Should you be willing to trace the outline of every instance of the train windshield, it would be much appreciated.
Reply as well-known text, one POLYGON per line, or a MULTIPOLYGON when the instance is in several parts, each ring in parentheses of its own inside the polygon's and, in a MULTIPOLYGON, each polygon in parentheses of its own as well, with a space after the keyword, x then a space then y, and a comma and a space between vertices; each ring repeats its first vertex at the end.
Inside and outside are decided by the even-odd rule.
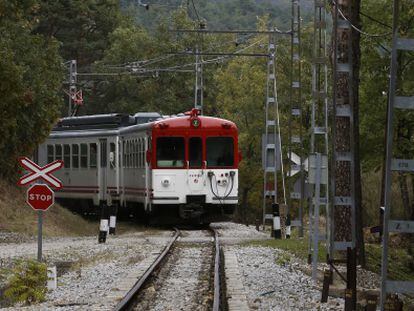
POLYGON ((232 137, 209 137, 206 139, 206 143, 207 153, 206 151, 207 159, 206 157, 208 167, 228 167, 234 165, 234 143, 232 137))
POLYGON ((185 145, 183 137, 158 137, 157 140, 156 152, 157 164, 158 167, 184 167, 185 159, 185 145))

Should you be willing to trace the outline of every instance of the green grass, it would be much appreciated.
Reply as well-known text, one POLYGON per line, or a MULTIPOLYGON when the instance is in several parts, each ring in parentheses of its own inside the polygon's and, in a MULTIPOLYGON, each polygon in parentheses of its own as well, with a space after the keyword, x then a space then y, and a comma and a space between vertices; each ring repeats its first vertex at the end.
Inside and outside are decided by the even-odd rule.
MULTIPOLYGON (((414 280, 414 268, 413 257, 407 253, 406 249, 396 248, 390 248, 389 263, 389 278, 397 280, 414 280)), ((241 244, 247 246, 259 246, 277 248, 288 252, 306 261, 308 257, 308 240, 306 237, 301 239, 297 238, 286 239, 275 240, 277 239, 262 240, 252 241, 241 244)), ((381 266, 381 245, 375 244, 366 244, 366 263, 367 261, 366 269, 375 273, 380 274, 381 266)), ((320 243, 319 248, 320 250, 318 258, 320 262, 326 262, 326 250, 323 244, 320 243)))
MULTIPOLYGON (((389 253, 388 276, 390 279, 401 280, 414 280, 414 270, 413 257, 407 253, 406 249, 396 248, 390 248, 389 253)), ((366 269, 373 272, 380 274, 381 266, 381 259, 382 255, 381 252, 382 250, 381 245, 375 244, 366 244, 366 260, 367 262, 366 269)))
MULTIPOLYGON (((252 241, 244 243, 244 245, 251 246, 259 246, 277 248, 289 252, 294 255, 307 261, 308 255, 308 243, 309 243, 307 238, 296 238, 294 237, 290 239, 276 239, 262 240, 252 241)), ((325 249, 323 243, 319 243, 319 250, 320 250, 318 258, 319 261, 326 261, 327 254, 325 249)))

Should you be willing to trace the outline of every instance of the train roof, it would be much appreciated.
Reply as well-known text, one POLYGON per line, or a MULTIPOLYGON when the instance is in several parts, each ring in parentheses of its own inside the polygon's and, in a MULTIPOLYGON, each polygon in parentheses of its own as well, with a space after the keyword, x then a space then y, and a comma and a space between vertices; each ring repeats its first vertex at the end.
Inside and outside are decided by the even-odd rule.
POLYGON ((74 117, 61 118, 50 134, 49 138, 80 137, 103 136, 110 136, 126 134, 136 131, 148 130, 155 128, 185 129, 190 126, 193 119, 199 119, 199 129, 214 128, 220 128, 225 127, 229 129, 237 130, 237 126, 233 122, 219 118, 198 115, 197 111, 193 109, 191 112, 172 116, 162 116, 156 112, 141 112, 131 115, 120 113, 102 114, 74 117))
POLYGON ((89 115, 85 116, 69 117, 64 118, 60 119, 56 125, 53 129, 53 131, 63 131, 103 129, 113 129, 147 123, 152 122, 163 117, 158 112, 139 112, 132 116, 128 114, 121 113, 103 114, 89 115))
POLYGON ((199 129, 216 128, 220 128, 224 127, 237 130, 237 127, 235 123, 231 121, 225 119, 214 117, 198 115, 197 116, 186 114, 186 115, 178 117, 163 119, 158 120, 154 124, 154 128, 164 128, 168 127, 170 129, 183 129, 188 128, 191 124, 191 119, 197 118, 200 122, 199 129))

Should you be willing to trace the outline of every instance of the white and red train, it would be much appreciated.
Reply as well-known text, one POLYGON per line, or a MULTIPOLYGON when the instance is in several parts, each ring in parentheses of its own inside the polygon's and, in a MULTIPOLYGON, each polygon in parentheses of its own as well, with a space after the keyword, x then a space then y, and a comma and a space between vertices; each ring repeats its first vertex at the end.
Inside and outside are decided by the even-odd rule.
POLYGON ((84 213, 100 207, 102 211, 108 206, 119 211, 126 211, 130 214, 150 216, 154 223, 178 223, 182 222, 203 223, 224 219, 226 214, 232 214, 238 201, 238 166, 240 159, 238 148, 238 129, 233 122, 224 119, 202 116, 194 108, 191 112, 173 117, 163 117, 157 113, 139 113, 133 116, 122 114, 109 114, 62 118, 52 131, 49 137, 38 149, 38 160, 41 165, 60 159, 64 161, 64 168, 55 174, 63 183, 63 188, 56 193, 56 198, 65 205, 80 208, 84 213))

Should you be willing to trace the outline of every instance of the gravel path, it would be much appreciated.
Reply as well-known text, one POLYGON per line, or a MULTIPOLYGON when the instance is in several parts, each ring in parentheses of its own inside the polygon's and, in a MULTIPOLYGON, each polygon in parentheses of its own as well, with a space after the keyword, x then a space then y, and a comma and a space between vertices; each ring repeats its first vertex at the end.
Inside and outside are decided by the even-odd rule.
POLYGON ((293 310, 343 310, 343 299, 330 298, 327 304, 321 304, 320 301, 321 292, 315 285, 309 276, 306 275, 296 269, 288 263, 284 264, 282 262, 284 258, 289 258, 281 250, 264 247, 237 247, 236 250, 240 268, 244 277, 244 285, 247 291, 250 308, 256 310, 278 310, 282 311, 293 310), (278 264, 278 259, 282 265, 278 264))
POLYGON ((242 224, 227 222, 220 223, 214 223, 210 225, 219 232, 220 239, 220 243, 227 244, 235 244, 246 241, 253 240, 269 239, 269 234, 261 231, 257 231, 255 227, 251 225, 247 226, 242 224))
MULTIPOLYGON (((45 251, 44 256, 48 262, 73 262, 70 271, 58 277, 58 288, 48 293, 46 302, 23 309, 28 310, 110 310, 115 303, 105 298, 124 278, 128 276, 145 257, 153 252, 159 252, 171 238, 172 231, 152 232, 144 232, 131 233, 108 238, 107 243, 98 245, 96 237, 74 238, 63 238, 46 240, 44 244, 45 251)), ((5 244, 0 244, 0 258, 6 263, 17 257, 33 257, 32 250, 36 247, 36 243, 24 243, 19 245, 5 244)), ((16 307, 9 310, 21 310, 21 307, 16 307)))

